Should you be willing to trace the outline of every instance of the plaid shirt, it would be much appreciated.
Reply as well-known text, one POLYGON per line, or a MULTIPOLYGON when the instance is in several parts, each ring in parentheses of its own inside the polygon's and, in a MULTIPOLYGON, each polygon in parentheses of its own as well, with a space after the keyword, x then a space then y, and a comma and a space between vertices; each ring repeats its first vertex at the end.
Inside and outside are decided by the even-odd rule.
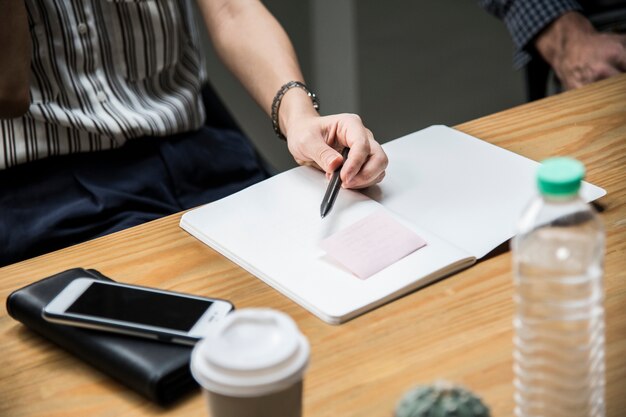
POLYGON ((529 62, 531 58, 532 45, 531 41, 541 30, 558 17, 568 11, 582 11, 581 5, 576 0, 479 0, 479 4, 489 12, 504 21, 515 45, 514 64, 515 68, 520 68, 529 62))

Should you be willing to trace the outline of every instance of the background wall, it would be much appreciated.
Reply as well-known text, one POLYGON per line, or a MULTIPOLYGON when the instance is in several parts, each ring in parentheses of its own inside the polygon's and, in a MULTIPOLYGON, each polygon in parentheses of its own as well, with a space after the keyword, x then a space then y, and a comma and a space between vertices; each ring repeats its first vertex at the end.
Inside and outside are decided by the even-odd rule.
MULTIPOLYGON (((265 4, 282 24, 294 43, 307 82, 320 98, 323 115, 335 112, 358 112, 381 143, 434 124, 453 125, 520 104, 524 101, 521 73, 512 70, 512 44, 503 24, 479 8, 476 1, 458 0, 418 1, 391 0, 265 0, 265 4)), ((247 95, 241 86, 221 65, 207 40, 207 70, 214 86, 248 136, 255 142, 262 155, 279 171, 295 166, 284 143, 275 137, 268 117, 247 95)))

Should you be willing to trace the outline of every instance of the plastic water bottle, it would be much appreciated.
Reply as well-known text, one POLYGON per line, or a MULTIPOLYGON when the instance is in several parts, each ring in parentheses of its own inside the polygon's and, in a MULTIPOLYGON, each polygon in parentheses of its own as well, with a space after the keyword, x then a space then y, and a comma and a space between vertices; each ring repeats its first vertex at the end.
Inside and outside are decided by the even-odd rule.
POLYGON ((539 196, 530 203, 521 219, 517 235, 512 242, 516 312, 514 323, 515 414, 519 417, 605 417, 604 387, 605 383, 603 283, 604 231, 601 221, 594 209, 579 198, 579 191, 584 174, 584 166, 578 161, 568 158, 553 158, 545 161, 538 170, 539 196))

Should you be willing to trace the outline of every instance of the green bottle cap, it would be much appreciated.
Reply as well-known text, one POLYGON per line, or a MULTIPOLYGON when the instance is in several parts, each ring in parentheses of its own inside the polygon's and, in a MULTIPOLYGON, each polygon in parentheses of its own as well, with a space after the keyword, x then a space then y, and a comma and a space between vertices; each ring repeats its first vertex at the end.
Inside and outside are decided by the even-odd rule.
POLYGON ((582 163, 572 158, 564 157, 556 157, 544 160, 538 170, 537 178, 539 191, 542 195, 555 196, 568 196, 577 193, 585 174, 585 169, 582 163))

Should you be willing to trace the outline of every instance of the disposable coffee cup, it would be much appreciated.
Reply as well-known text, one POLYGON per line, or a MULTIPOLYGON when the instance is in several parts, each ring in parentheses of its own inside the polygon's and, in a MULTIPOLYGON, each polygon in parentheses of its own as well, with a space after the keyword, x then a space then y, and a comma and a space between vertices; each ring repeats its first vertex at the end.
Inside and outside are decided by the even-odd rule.
POLYGON ((300 417, 302 413, 302 386, 304 373, 308 365, 310 349, 307 339, 298 329, 294 321, 286 314, 270 309, 238 309, 210 327, 206 335, 193 349, 191 360, 191 372, 195 379, 202 386, 211 417, 300 417))

